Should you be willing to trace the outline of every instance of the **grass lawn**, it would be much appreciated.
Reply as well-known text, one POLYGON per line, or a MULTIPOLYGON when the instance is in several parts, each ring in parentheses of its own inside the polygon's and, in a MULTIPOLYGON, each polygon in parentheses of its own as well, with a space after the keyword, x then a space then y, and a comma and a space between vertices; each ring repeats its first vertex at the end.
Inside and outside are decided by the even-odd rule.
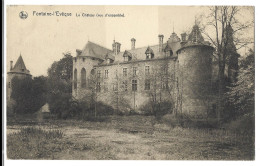
POLYGON ((103 122, 91 122, 76 120, 40 120, 32 119, 9 120, 7 126, 7 155, 8 159, 56 159, 79 160, 137 160, 254 160, 254 142, 252 137, 247 135, 241 135, 228 131, 216 129, 192 129, 176 127, 172 128, 164 124, 158 123, 153 116, 110 116, 103 122))

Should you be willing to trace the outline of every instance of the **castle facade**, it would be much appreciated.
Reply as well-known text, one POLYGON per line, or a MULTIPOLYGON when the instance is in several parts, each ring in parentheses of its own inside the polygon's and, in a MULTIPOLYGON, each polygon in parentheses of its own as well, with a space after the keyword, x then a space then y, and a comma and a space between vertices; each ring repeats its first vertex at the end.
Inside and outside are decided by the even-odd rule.
POLYGON ((97 101, 101 101, 121 111, 130 111, 128 110, 140 111, 145 107, 151 107, 155 103, 161 103, 165 101, 172 103, 173 109, 179 112, 205 117, 212 106, 212 90, 212 80, 214 76, 213 67, 213 53, 214 49, 209 42, 205 41, 199 29, 198 25, 194 25, 190 34, 182 33, 180 39, 174 31, 165 43, 164 41, 164 35, 158 35, 159 41, 158 45, 149 46, 140 48, 135 48, 136 39, 131 38, 131 49, 120 51, 121 44, 113 40, 112 49, 108 49, 89 41, 82 50, 76 49, 77 55, 73 60, 73 79, 72 94, 74 98, 81 100, 90 96, 94 96, 97 101))

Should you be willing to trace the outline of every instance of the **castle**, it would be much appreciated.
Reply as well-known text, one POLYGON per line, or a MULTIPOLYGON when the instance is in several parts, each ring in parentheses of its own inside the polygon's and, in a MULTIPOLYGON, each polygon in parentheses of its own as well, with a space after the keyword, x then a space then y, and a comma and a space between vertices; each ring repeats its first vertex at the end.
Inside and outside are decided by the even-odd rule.
MULTIPOLYGON (((6 87, 7 91, 7 106, 10 108, 13 106, 14 102, 11 97, 12 89, 12 79, 15 77, 20 78, 24 78, 28 77, 30 78, 33 76, 30 73, 30 72, 26 67, 22 57, 21 54, 20 55, 17 61, 13 67, 13 61, 10 61, 10 70, 7 74, 7 83, 6 87)), ((12 110, 12 109, 9 110, 13 111, 12 110)), ((8 112, 9 114, 10 112, 10 111, 8 112)))
POLYGON ((159 41, 158 45, 139 48, 135 48, 136 39, 131 38, 131 49, 122 51, 120 49, 121 44, 114 39, 111 50, 89 41, 82 50, 76 49, 77 56, 73 58, 73 80, 72 93, 73 97, 79 100, 86 98, 93 95, 97 101, 101 101, 118 109, 124 111, 130 110, 139 111, 145 107, 149 107, 156 103, 167 101, 172 103, 174 109, 184 113, 200 117, 205 117, 212 108, 214 95, 212 88, 212 82, 216 77, 216 73, 214 69, 213 55, 214 49, 207 40, 205 42, 198 25, 195 24, 190 34, 182 33, 181 40, 174 31, 166 42, 164 42, 164 35, 158 35, 159 41))

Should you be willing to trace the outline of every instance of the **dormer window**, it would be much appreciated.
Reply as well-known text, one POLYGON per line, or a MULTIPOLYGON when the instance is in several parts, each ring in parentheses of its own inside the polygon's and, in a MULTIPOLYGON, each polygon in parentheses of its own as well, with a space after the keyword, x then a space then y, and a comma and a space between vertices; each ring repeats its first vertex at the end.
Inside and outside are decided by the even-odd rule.
POLYGON ((127 62, 128 61, 128 57, 126 56, 124 56, 124 62, 127 62))
POLYGON ((146 59, 151 59, 151 54, 146 54, 146 59))
POLYGON ((125 62, 133 60, 132 59, 132 54, 130 52, 126 51, 125 51, 123 55, 124 61, 125 62))
POLYGON ((109 64, 114 62, 114 56, 110 54, 106 54, 105 59, 106 63, 109 64))
POLYGON ((154 58, 154 54, 153 50, 149 47, 148 47, 145 53, 146 55, 146 59, 153 59, 154 58))
POLYGON ((167 44, 165 48, 164 49, 164 50, 166 57, 169 57, 173 55, 173 52, 171 48, 168 44, 168 41, 167 44))

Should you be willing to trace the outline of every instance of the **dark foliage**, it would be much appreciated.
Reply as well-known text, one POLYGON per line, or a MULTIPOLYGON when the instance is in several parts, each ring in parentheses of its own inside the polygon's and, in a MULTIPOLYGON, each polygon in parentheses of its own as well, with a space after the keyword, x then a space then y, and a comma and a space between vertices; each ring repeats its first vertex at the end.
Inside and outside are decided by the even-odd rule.
POLYGON ((102 102, 97 102, 96 105, 90 100, 87 100, 85 97, 85 101, 83 98, 83 100, 79 102, 79 106, 78 115, 85 120, 92 121, 103 121, 105 120, 101 118, 109 115, 113 115, 115 111, 114 111, 113 107, 109 106, 110 105, 105 104, 102 102))
POLYGON ((254 114, 255 96, 255 60, 254 62, 255 57, 255 53, 251 50, 250 49, 249 54, 246 58, 245 58, 241 60, 240 66, 237 78, 237 82, 236 82, 229 87, 229 91, 226 94, 228 103, 227 105, 229 109, 230 107, 229 112, 230 116, 235 118, 246 114, 254 114))
POLYGON ((36 77, 33 79, 28 77, 26 78, 22 78, 14 77, 12 80, 12 92, 11 96, 15 101, 16 103, 14 109, 15 113, 21 114, 32 113, 38 111, 42 105, 44 105, 46 102, 47 87, 46 86, 46 77, 42 76, 38 77, 36 77))
POLYGON ((70 53, 64 53, 64 57, 59 61, 58 62, 54 62, 48 70, 48 101, 50 108, 51 113, 56 114, 58 118, 62 118, 65 119, 74 116, 75 113, 78 106, 75 101, 72 100, 72 82, 71 82, 73 63, 73 58, 70 53))
POLYGON ((154 104, 155 103, 148 103, 141 108, 141 113, 145 115, 153 115, 157 117, 160 117, 167 114, 172 113, 172 103, 168 101, 162 101, 162 102, 154 104))

